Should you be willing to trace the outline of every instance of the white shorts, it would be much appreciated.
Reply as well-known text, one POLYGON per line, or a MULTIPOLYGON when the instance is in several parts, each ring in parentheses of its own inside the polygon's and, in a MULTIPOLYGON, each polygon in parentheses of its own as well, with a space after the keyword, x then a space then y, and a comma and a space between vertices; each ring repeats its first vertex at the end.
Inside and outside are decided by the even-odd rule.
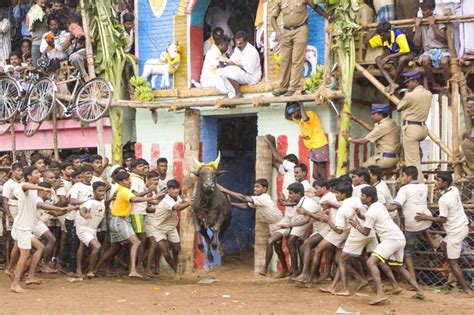
POLYGON ((404 254, 404 248, 406 243, 406 239, 395 240, 387 239, 379 243, 371 255, 376 257, 384 263, 391 265, 397 265, 401 266, 403 264, 404 254))
POLYGON ((361 255, 365 247, 367 250, 367 252, 373 252, 377 246, 378 245, 377 238, 375 237, 368 237, 364 239, 360 239, 359 237, 352 236, 354 235, 350 233, 345 243, 343 248, 343 252, 351 256, 358 257, 361 255))
POLYGON ((93 240, 97 240, 97 232, 89 229, 79 228, 81 229, 77 229, 76 233, 79 239, 82 243, 88 247, 89 247, 89 243, 93 240))
POLYGON ((289 224, 291 221, 292 220, 288 217, 283 217, 279 222, 275 224, 275 229, 272 233, 273 235, 276 231, 277 232, 283 235, 284 239, 285 238, 290 234, 290 228, 279 228, 280 224, 289 224))
POLYGON ((276 224, 269 224, 269 235, 271 235, 277 231, 279 230, 279 226, 276 224))
POLYGON ((27 231, 14 228, 13 228, 11 234, 12 238, 16 241, 19 248, 22 249, 30 250, 32 248, 31 239, 34 237, 31 231, 27 231))
POLYGON ((461 246, 464 239, 468 236, 469 232, 469 227, 467 226, 463 226, 463 227, 457 230, 446 235, 443 241, 446 243, 447 255, 448 259, 457 259, 460 257, 461 251, 461 246))
POLYGON ((327 225, 322 229, 314 229, 313 227, 313 233, 309 236, 311 237, 317 234, 321 235, 324 238, 330 231, 331 233, 331 228, 327 225))
POLYGON ((162 240, 166 240, 172 243, 178 243, 180 242, 180 238, 178 233, 176 229, 170 231, 158 230, 158 229, 154 232, 153 236, 157 242, 161 241, 162 240))
POLYGON ((333 230, 331 230, 324 238, 326 241, 332 244, 336 247, 338 248, 342 248, 344 247, 344 243, 346 240, 349 234, 349 231, 351 230, 346 230, 344 231, 340 234, 337 233, 333 230))
MULTIPOLYGON (((11 214, 13 218, 14 220, 18 214, 18 210, 17 206, 11 205, 9 205, 9 209, 11 214)), ((8 221, 8 217, 7 217, 5 212, 3 212, 4 214, 6 225, 5 224, 6 231, 12 231, 12 227, 9 223, 8 221)))
POLYGON ((33 234, 36 238, 40 238, 45 232, 49 231, 49 229, 44 222, 40 221, 38 221, 38 222, 34 228, 32 232, 33 234))
POLYGON ((299 226, 291 228, 290 236, 291 235, 292 235, 302 239, 304 239, 306 235, 306 233, 310 225, 310 223, 308 223, 302 226, 299 226))

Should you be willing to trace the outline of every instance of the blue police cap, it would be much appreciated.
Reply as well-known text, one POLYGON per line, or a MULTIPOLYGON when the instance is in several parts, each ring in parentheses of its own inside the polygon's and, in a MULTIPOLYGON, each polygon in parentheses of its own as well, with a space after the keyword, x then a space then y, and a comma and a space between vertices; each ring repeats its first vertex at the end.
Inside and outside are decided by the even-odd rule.
POLYGON ((413 80, 417 80, 421 79, 421 73, 418 71, 408 71, 410 72, 405 72, 403 75, 405 79, 403 83, 406 84, 408 81, 413 80))
POLYGON ((301 110, 300 109, 299 105, 294 103, 294 104, 289 105, 287 108, 287 113, 288 115, 292 115, 292 114, 297 112, 301 110))
POLYGON ((388 113, 389 111, 389 104, 372 104, 371 109, 372 113, 388 113))

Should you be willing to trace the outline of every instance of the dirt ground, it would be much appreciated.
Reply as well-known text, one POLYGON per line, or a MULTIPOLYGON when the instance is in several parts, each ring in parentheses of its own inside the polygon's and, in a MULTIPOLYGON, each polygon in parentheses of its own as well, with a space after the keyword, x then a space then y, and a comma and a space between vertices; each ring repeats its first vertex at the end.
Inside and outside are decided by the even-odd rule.
POLYGON ((197 272, 175 283, 171 274, 161 275, 159 279, 145 280, 133 280, 126 277, 108 278, 98 278, 69 284, 63 275, 40 275, 47 281, 43 286, 28 287, 28 292, 23 294, 9 293, 10 280, 0 271, 0 314, 23 313, 51 313, 92 313, 141 314, 147 313, 204 314, 222 313, 231 314, 287 314, 296 312, 300 314, 336 314, 336 308, 341 307, 347 311, 363 314, 424 314, 428 315, 439 314, 473 314, 474 298, 465 298, 461 293, 445 293, 433 288, 425 288, 427 299, 423 301, 409 299, 413 292, 405 291, 399 296, 392 296, 389 303, 379 306, 368 306, 367 303, 373 294, 370 289, 347 298, 320 293, 317 286, 310 289, 296 287, 290 280, 275 280, 271 278, 254 278, 251 257, 234 258, 223 266, 208 272, 197 272), (213 278, 221 280, 212 284, 196 284, 199 280, 213 278))

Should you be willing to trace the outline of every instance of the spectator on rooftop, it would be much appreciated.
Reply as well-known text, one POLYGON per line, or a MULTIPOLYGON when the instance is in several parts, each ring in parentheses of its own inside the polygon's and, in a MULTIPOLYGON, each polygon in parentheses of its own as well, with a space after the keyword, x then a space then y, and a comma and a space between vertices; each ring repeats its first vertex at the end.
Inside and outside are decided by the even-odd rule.
POLYGON ((32 47, 31 52, 34 66, 37 66, 37 61, 41 56, 40 46, 42 41, 43 35, 49 31, 47 21, 49 13, 47 0, 36 0, 36 4, 31 7, 27 14, 26 19, 26 24, 28 28, 31 33, 32 47))

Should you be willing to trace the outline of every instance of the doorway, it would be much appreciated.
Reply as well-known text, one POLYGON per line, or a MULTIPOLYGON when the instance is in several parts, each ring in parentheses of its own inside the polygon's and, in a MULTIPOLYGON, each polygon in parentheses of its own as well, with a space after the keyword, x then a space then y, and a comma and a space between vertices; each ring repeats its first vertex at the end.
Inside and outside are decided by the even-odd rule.
MULTIPOLYGON (((221 161, 218 169, 227 171, 228 173, 218 178, 218 183, 227 188, 247 195, 253 195, 253 186, 255 179, 256 140, 257 134, 257 116, 256 114, 241 116, 203 116, 201 126, 201 134, 203 161, 208 162, 214 160, 219 152, 221 152, 221 161)), ((232 215, 231 224, 224 237, 226 256, 235 255, 253 250, 255 239, 255 211, 245 211, 233 208, 232 215)), ((214 256, 214 263, 212 266, 206 259, 204 264, 206 268, 221 264, 221 259, 216 252, 213 252, 214 256)))

